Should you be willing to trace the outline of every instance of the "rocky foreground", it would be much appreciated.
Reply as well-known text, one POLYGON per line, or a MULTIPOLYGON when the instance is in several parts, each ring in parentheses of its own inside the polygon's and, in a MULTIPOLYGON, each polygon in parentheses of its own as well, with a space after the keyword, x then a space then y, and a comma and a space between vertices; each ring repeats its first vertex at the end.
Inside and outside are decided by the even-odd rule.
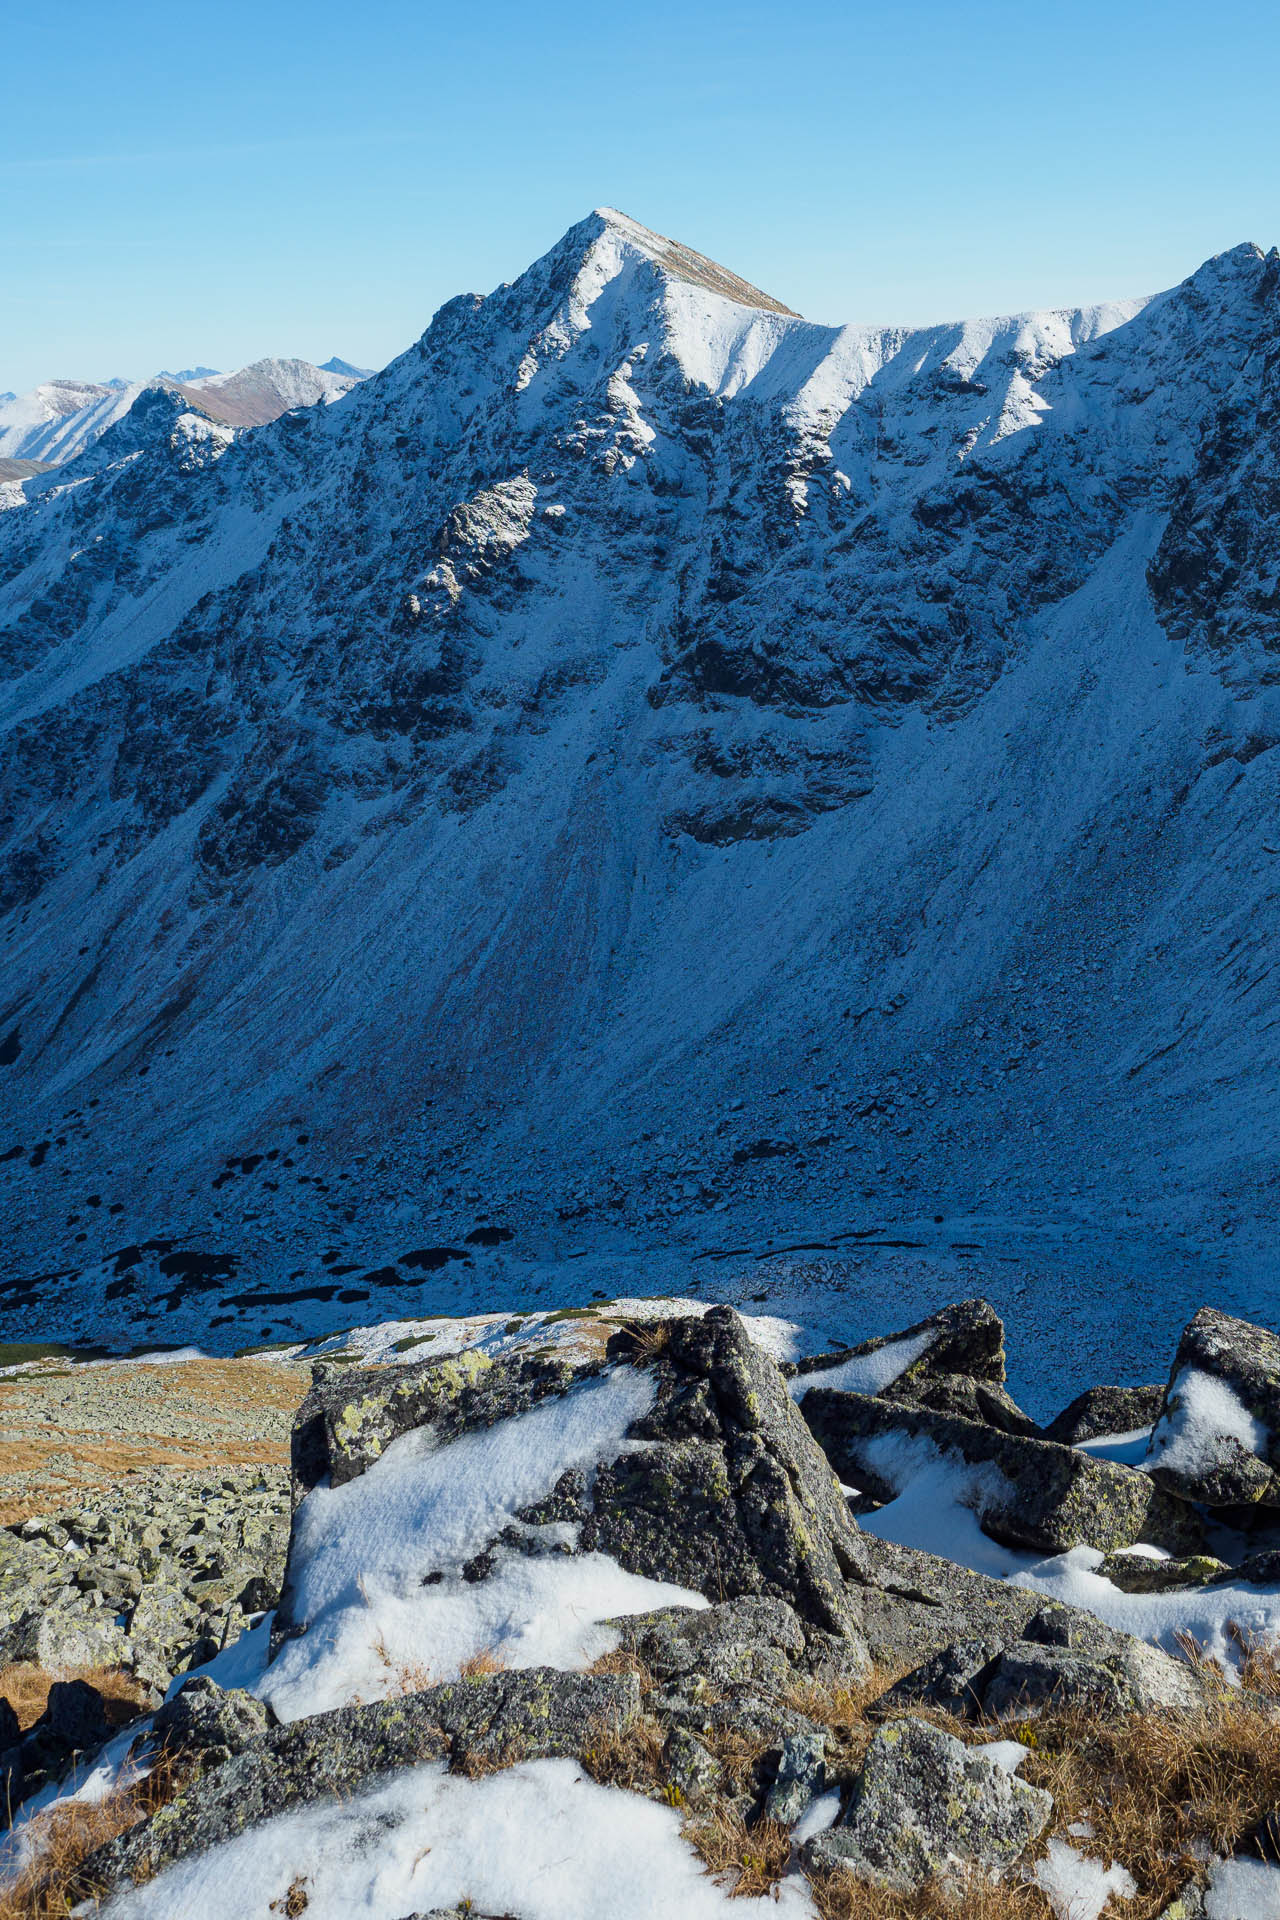
POLYGON ((111 1916, 482 1916, 718 1914, 729 1896, 797 1915, 1051 1914, 1094 1920, 1110 1900, 1140 1920, 1254 1920, 1280 1909, 1280 1339, 1208 1309, 1184 1330, 1166 1385, 1093 1388, 1042 1429, 1006 1392, 1003 1329, 989 1306, 970 1300, 889 1339, 780 1364, 729 1307, 632 1322, 601 1311, 530 1324, 438 1359, 320 1364, 293 1426, 291 1489, 265 1469, 135 1489, 125 1500, 0 1532, 0 1662, 64 1674, 32 1726, 0 1703, 0 1762, 16 1817, 8 1914, 44 1914, 92 1898, 111 1916), (105 1680, 128 1675, 138 1717, 123 1727, 105 1680), (70 1853, 49 1837, 76 1818, 84 1833, 70 1853))

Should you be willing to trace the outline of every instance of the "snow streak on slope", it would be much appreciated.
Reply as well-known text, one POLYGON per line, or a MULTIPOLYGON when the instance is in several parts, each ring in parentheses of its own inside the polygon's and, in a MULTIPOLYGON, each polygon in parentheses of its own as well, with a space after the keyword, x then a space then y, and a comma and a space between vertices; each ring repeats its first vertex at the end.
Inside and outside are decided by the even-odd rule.
POLYGON ((591 1253, 592 1288, 687 1286, 696 1256, 877 1247, 887 1294, 987 1290, 1011 1320, 1052 1321, 1063 1367, 1079 1365, 1080 1329, 1043 1303, 1069 1285, 1134 1366, 1180 1312, 1213 1294, 1257 1318, 1274 1294, 1272 1113, 1280 1078, 1274 813, 1280 799, 1274 586, 1280 535, 1274 420, 1280 349, 1277 257, 1241 246, 1150 302, 923 328, 820 327, 618 214, 592 215, 510 286, 448 302, 416 347, 337 406, 292 414, 237 439, 153 389, 68 472, 0 489, 0 898, 7 951, 0 1042, 12 1327, 45 1326, 54 1298, 86 1330, 206 1338, 536 1295, 574 1254, 591 1253))

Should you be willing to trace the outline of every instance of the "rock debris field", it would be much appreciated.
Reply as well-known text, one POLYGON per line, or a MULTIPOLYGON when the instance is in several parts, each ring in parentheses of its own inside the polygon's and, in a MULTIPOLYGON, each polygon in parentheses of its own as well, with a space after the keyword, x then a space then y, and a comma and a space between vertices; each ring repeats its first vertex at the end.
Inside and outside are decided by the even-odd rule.
MULTIPOLYGON (((894 1336, 796 1359, 804 1330, 679 1300, 429 1326, 391 1341, 376 1327, 247 1365, 296 1398, 289 1462, 149 1466, 0 1532, 0 1765, 14 1818, 0 1868, 0 1913, 99 1912, 113 1920, 488 1916, 820 1915, 988 1915, 1253 1920, 1280 1913, 1280 1338, 1207 1308, 1173 1342, 1166 1382, 1092 1388, 1042 1427, 1007 1392, 1003 1326, 986 1302, 970 1299, 894 1336)), ((168 1444, 271 1449, 279 1405, 199 1423, 204 1363, 175 1360, 162 1398, 159 1366, 112 1367, 114 1402, 148 1444, 147 1400, 168 1407, 168 1444)), ((8 1374, 8 1404, 80 1418, 82 1369, 51 1374, 8 1374)))

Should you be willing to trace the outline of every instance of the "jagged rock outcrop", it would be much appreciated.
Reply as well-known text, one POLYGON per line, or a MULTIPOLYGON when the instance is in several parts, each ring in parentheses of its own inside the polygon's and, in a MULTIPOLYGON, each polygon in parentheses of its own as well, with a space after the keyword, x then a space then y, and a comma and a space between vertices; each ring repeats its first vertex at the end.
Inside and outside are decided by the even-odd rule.
MULTIPOLYGON (((809 1432, 775 1363, 752 1342, 734 1310, 719 1306, 702 1317, 665 1321, 655 1334, 618 1332, 608 1346, 613 1364, 641 1366, 654 1385, 654 1406, 628 1430, 634 1445, 595 1466, 589 1492, 580 1474, 566 1474, 544 1501, 517 1516, 525 1525, 568 1524, 575 1528, 578 1550, 604 1552, 627 1570, 722 1599, 759 1595, 783 1600, 811 1626, 846 1638, 854 1660, 867 1661, 859 1639, 857 1585, 868 1569, 863 1546, 828 1464, 809 1432)), ((294 1436, 295 1496, 301 1498, 319 1482, 347 1486, 403 1434, 422 1429, 437 1445, 514 1418, 598 1375, 600 1369, 551 1354, 522 1354, 491 1360, 472 1354, 395 1369, 345 1372, 319 1382, 298 1413, 294 1436)), ((278 1640, 302 1629, 290 1570, 275 1621, 278 1640)))

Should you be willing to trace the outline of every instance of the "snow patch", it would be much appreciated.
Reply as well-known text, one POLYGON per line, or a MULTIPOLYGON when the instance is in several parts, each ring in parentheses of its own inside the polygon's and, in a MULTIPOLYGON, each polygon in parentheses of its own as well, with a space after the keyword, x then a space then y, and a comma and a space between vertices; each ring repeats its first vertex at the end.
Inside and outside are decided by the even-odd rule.
POLYGON ((890 1342, 872 1352, 855 1356, 828 1368, 795 1376, 790 1383, 792 1397, 798 1399, 815 1387, 872 1395, 882 1393, 935 1342, 936 1334, 920 1333, 912 1337, 890 1342))
POLYGON ((351 1920, 356 1913, 389 1916, 454 1908, 469 1900, 479 1912, 517 1914, 528 1920, 649 1920, 678 1915, 685 1920, 800 1920, 814 1911, 799 1879, 784 1880, 778 1898, 731 1899, 681 1836, 679 1813, 632 1793, 598 1786, 569 1761, 535 1761, 474 1781, 450 1775, 438 1764, 410 1769, 351 1801, 318 1805, 283 1816, 167 1870, 145 1887, 120 1894, 103 1909, 106 1920, 271 1920, 300 1878, 307 1897, 306 1920, 351 1920))
POLYGON ((1120 1899, 1131 1899, 1137 1892, 1136 1882, 1125 1868, 1115 1865, 1105 1868, 1100 1861, 1085 1857, 1061 1840, 1051 1840, 1046 1858, 1037 1864, 1033 1876, 1034 1882, 1047 1896, 1058 1920, 1098 1920, 1113 1894, 1120 1899))

